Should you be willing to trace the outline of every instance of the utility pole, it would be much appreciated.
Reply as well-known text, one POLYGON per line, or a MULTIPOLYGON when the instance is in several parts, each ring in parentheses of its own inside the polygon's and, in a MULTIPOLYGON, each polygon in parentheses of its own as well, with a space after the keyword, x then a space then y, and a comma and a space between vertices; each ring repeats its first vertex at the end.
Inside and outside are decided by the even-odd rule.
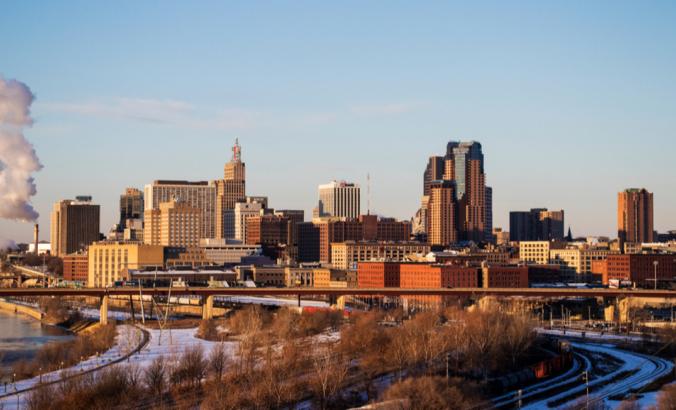
POLYGON ((653 263, 654 267, 654 290, 657 290, 657 271, 659 263, 656 259, 653 263))
POLYGON ((589 408, 589 392, 590 394, 589 385, 589 373, 590 372, 587 371, 583 372, 583 375, 586 386, 586 409, 588 410, 589 408))

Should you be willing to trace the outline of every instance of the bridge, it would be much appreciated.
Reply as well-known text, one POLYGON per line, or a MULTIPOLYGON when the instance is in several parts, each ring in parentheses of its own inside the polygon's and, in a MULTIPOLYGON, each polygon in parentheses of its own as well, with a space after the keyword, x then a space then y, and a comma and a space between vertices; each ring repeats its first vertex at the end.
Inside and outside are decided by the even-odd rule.
POLYGON ((213 305, 215 296, 293 296, 298 298, 299 303, 304 296, 327 296, 343 299, 348 296, 380 296, 397 297, 406 296, 481 297, 490 296, 501 297, 548 298, 626 298, 630 297, 676 299, 676 291, 664 290, 585 288, 447 288, 425 289, 387 288, 209 288, 174 287, 169 288, 144 288, 122 287, 118 288, 0 288, 0 297, 35 297, 46 296, 51 297, 78 296, 99 297, 101 301, 100 308, 100 321, 107 324, 109 296, 133 296, 141 294, 145 296, 197 296, 203 299, 203 319, 213 319, 213 305))

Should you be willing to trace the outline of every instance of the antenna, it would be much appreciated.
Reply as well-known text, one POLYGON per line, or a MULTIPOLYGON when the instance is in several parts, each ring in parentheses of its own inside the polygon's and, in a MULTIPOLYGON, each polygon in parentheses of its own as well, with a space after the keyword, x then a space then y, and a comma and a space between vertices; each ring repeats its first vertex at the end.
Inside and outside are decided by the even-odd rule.
POLYGON ((371 199, 371 184, 370 173, 367 173, 367 215, 370 215, 371 199))

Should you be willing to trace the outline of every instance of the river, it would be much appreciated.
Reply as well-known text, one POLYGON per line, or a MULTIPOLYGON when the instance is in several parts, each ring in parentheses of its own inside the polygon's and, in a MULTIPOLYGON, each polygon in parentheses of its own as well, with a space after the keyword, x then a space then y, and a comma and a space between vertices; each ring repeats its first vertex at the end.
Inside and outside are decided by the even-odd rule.
POLYGON ((40 347, 50 342, 65 341, 74 337, 66 331, 57 327, 43 325, 38 321, 29 317, 4 311, 0 311, 0 372, 1 370, 0 379, 7 375, 7 370, 17 361, 23 359, 31 359, 40 348, 40 347))

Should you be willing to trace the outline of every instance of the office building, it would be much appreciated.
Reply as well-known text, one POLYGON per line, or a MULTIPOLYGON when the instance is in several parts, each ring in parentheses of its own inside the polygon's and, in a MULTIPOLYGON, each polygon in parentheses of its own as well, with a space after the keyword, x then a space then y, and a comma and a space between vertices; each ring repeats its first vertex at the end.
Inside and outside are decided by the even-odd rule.
POLYGON ((235 225, 234 229, 235 233, 233 238, 247 244, 247 231, 246 229, 247 219, 251 217, 260 216, 263 210, 265 209, 262 203, 251 201, 239 202, 235 204, 234 211, 234 217, 235 225))
POLYGON ((234 225, 231 219, 235 216, 233 212, 236 203, 246 201, 246 168, 241 156, 241 146, 236 138, 235 144, 232 149, 233 154, 231 160, 224 166, 224 179, 215 181, 216 189, 215 230, 215 238, 232 238, 233 230, 228 228, 234 225))
POLYGON ((105 241, 93 243, 89 248, 88 255, 88 274, 87 287, 101 287, 112 286, 116 281, 127 279, 127 270, 162 269, 164 261, 164 247, 157 245, 149 245, 136 242, 109 242, 105 241))
POLYGON ((540 241, 563 240, 565 235, 564 230, 564 211, 549 211, 545 208, 534 208, 527 212, 519 211, 510 212, 510 240, 515 242, 520 241, 540 241))
POLYGON ((220 239, 202 239, 200 242, 200 247, 204 252, 207 260, 217 265, 237 265, 242 263, 242 259, 253 256, 262 256, 262 247, 259 245, 249 245, 236 240, 220 239))
POLYGON ((330 183, 319 186, 319 196, 318 213, 319 217, 330 217, 357 218, 360 214, 360 189, 359 185, 342 181, 333 181, 330 183))
POLYGON ((634 189, 628 189, 618 194, 618 236, 620 243, 620 250, 624 253, 624 243, 649 243, 654 242, 653 207, 653 194, 644 189, 634 189))
POLYGON ((657 282, 658 288, 666 288, 676 277, 676 256, 673 254, 609 254, 605 260, 594 261, 593 267, 594 273, 601 276, 604 285, 608 285, 613 281, 628 281, 640 287, 649 288, 655 288, 655 276, 657 276, 657 282))
POLYGON ((199 182, 177 181, 169 181, 159 180, 145 186, 144 193, 144 206, 146 211, 159 209, 161 203, 168 202, 174 200, 187 203, 188 205, 201 211, 201 219, 200 238, 215 238, 216 212, 216 184, 204 181, 199 182))
POLYGON ((407 256, 414 254, 427 254, 431 250, 429 245, 416 242, 371 242, 347 241, 345 242, 335 242, 331 244, 331 262, 333 267, 337 269, 354 269, 359 262, 372 261, 377 261, 398 262, 405 261, 407 256))
POLYGON ((489 199, 492 203, 492 190, 486 188, 486 178, 484 170, 484 157, 481 144, 475 141, 463 142, 452 141, 447 144, 447 151, 442 161, 441 157, 431 157, 424 174, 424 196, 429 196, 429 203, 425 223, 418 222, 417 227, 420 232, 420 225, 426 225, 428 238, 431 244, 438 246, 443 246, 459 241, 467 241, 482 242, 489 238, 490 229, 486 218, 490 217, 492 222, 492 211, 486 210, 487 204, 487 194, 491 195, 489 199), (438 181, 445 181, 453 186, 453 195, 451 199, 453 211, 453 217, 449 219, 453 221, 454 226, 452 234, 447 227, 445 234, 439 231, 439 220, 435 220, 430 214, 431 207, 440 205, 434 198, 434 186, 438 185, 438 181), (431 238, 433 229, 435 238, 431 238), (447 241, 452 238, 452 242, 447 241))
POLYGON ((434 181, 430 186, 430 192, 427 215, 427 237, 429 245, 440 247, 444 247, 449 245, 458 241, 458 233, 455 194, 455 183, 451 181, 434 181))
POLYGON ((492 187, 486 186, 485 195, 485 241, 491 243, 495 243, 496 239, 493 234, 493 191, 492 187))
POLYGON ((86 284, 88 280, 88 256, 86 252, 78 253, 66 255, 62 257, 63 263, 63 280, 71 282, 77 282, 81 284, 86 284))
POLYGON ((192 206, 186 202, 182 201, 171 200, 160 204, 159 208, 145 211, 144 243, 151 245, 161 245, 167 247, 198 247, 200 242, 200 238, 202 218, 202 211, 198 208, 192 206))
POLYGON ((92 203, 92 198, 89 196, 80 196, 73 200, 63 200, 54 204, 51 215, 51 250, 53 255, 58 257, 84 250, 92 243, 100 239, 100 206, 92 203))
POLYGON ((125 192, 120 197, 120 218, 118 227, 120 231, 124 231, 130 223, 130 220, 135 221, 142 220, 144 213, 144 200, 143 193, 141 190, 134 188, 126 188, 125 192))

